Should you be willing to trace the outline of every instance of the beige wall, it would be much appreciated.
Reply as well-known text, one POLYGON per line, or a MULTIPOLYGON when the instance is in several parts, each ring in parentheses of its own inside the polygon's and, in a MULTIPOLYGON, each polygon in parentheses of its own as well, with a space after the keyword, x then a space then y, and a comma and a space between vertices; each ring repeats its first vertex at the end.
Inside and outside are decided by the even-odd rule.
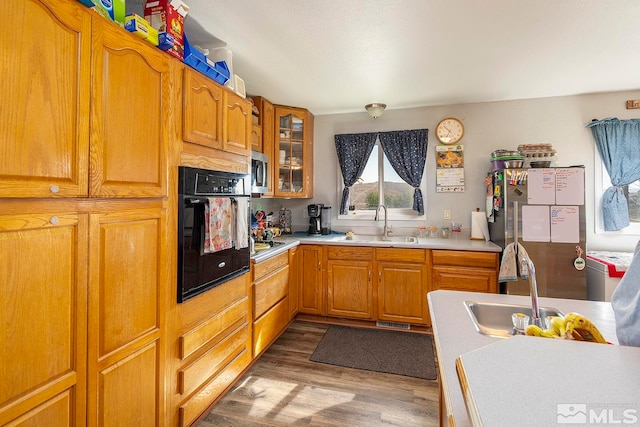
MULTIPOLYGON (((599 201, 594 196, 594 170, 595 144, 590 131, 584 127, 592 120, 609 117, 628 118, 640 118, 640 110, 626 110, 626 99, 640 99, 640 91, 631 91, 577 96, 456 105, 398 110, 387 110, 381 118, 374 120, 365 112, 357 113, 317 116, 315 120, 315 175, 314 179, 315 197, 311 200, 285 200, 261 201, 265 208, 277 211, 281 205, 292 209, 294 229, 303 229, 308 221, 302 215, 308 203, 316 202, 331 205, 333 214, 332 229, 345 231, 353 226, 353 222, 337 219, 339 196, 336 190, 339 177, 334 141, 334 134, 429 128, 429 147, 427 159, 426 223, 442 224, 443 220, 443 209, 451 209, 454 219, 461 220, 464 229, 470 227, 470 213, 477 207, 484 208, 483 178, 490 169, 490 153, 497 149, 517 149, 519 144, 552 143, 557 152, 557 166, 582 165, 586 166, 586 212, 588 249, 632 251, 640 236, 624 237, 614 233, 599 234, 595 232, 594 208, 599 201), (436 194, 435 189, 435 147, 437 143, 433 130, 438 121, 447 116, 458 117, 464 121, 465 192, 460 194, 436 194)), ((408 224, 393 223, 395 229, 408 224)), ((378 226, 372 222, 364 226, 373 227, 378 226)), ((411 229, 420 225, 411 223, 411 229)))

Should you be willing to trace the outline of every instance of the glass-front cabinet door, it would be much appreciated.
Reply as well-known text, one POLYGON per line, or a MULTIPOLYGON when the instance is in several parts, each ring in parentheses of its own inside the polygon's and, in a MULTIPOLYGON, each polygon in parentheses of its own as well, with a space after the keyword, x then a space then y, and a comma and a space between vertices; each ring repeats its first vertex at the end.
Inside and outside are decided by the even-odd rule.
POLYGON ((276 106, 275 110, 276 138, 274 157, 275 171, 275 196, 299 198, 313 197, 313 147, 312 143, 313 129, 313 117, 307 110, 289 107, 276 106))

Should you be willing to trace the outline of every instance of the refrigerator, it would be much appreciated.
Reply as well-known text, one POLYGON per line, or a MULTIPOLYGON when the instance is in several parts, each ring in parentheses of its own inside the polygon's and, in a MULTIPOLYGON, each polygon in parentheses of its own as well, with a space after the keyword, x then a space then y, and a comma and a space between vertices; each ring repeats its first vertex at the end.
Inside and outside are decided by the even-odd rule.
MULTIPOLYGON (((586 240, 585 217, 585 179, 584 166, 577 167, 557 168, 505 169, 493 171, 487 194, 492 214, 489 218, 489 229, 491 241, 504 248, 511 243, 520 243, 534 262, 539 296, 587 300, 586 240)), ((519 280, 500 283, 500 292, 517 295, 529 295, 529 280, 519 280)))

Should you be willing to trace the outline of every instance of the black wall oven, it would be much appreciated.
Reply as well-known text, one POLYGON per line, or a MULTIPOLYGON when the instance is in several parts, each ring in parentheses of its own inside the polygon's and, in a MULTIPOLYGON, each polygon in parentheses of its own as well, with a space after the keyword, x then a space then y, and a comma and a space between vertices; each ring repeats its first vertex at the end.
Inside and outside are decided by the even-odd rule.
POLYGON ((250 272, 249 228, 250 214, 249 210, 250 186, 250 177, 247 175, 185 167, 179 167, 178 198, 178 289, 177 298, 179 303, 184 301, 240 275, 250 272), (208 246, 208 216, 211 215, 209 206, 214 203, 231 207, 228 212, 230 220, 233 224, 233 236, 243 238, 239 241, 230 239, 219 250, 211 251, 208 246), (246 226, 246 232, 238 232, 235 226, 246 226), (244 219, 237 217, 244 214, 244 219))

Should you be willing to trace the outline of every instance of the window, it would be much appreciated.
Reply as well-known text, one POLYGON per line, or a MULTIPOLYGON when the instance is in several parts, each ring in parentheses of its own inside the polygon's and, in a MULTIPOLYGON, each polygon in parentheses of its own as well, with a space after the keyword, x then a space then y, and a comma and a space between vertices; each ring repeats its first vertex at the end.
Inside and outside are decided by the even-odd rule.
MULTIPOLYGON (((623 187, 623 189, 628 201, 630 225, 615 233, 630 235, 640 235, 640 180, 639 180, 623 187)), ((601 197, 605 190, 611 186, 610 178, 602 161, 598 153, 596 151, 595 158, 596 171, 595 176, 595 194, 599 195, 596 199, 595 203, 596 209, 596 231, 600 233, 604 233, 602 214, 601 197)))
MULTIPOLYGON (((415 218, 424 218, 412 210, 414 189, 412 186, 403 181, 393 168, 381 148, 379 140, 377 140, 369 158, 363 173, 356 183, 351 188, 349 202, 349 213, 359 213, 354 217, 349 216, 350 220, 354 218, 371 219, 380 203, 388 208, 390 218, 398 219, 415 218)), ((424 174, 421 187, 424 188, 424 174)))

